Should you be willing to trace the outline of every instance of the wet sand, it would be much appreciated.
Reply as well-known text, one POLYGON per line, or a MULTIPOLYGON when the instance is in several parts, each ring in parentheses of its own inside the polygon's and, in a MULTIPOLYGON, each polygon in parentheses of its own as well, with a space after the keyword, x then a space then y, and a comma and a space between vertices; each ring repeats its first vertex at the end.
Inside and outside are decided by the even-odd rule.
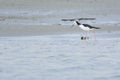
MULTIPOLYGON (((7 36, 5 37, 14 36, 12 37, 17 36, 15 37, 20 36, 34 36, 49 35, 53 35, 68 34, 72 34, 79 33, 77 34, 84 33, 86 32, 82 30, 77 26, 72 27, 71 25, 47 25, 49 26, 45 25, 1 25, 0 28, 0 36, 2 37, 7 36)), ((118 24, 111 24, 107 25, 106 24, 102 25, 94 25, 101 28, 101 29, 95 31, 99 33, 102 32, 108 32, 113 31, 111 32, 119 31, 120 29, 120 25, 118 24)))
MULTIPOLYGON (((103 24, 104 23, 108 23, 106 24, 112 23, 114 24, 119 23, 120 19, 119 17, 120 11, 119 4, 119 0, 107 0, 103 1, 99 0, 73 0, 60 0, 62 1, 56 0, 33 0, 35 1, 31 0, 27 1, 21 0, 22 1, 16 0, 10 0, 12 1, 6 0, 0 0, 1 5, 0 6, 0 24, 22 24, 29 25, 27 24, 34 25, 45 25, 62 24, 62 25, 67 24, 66 22, 62 22, 61 19, 64 18, 72 18, 89 17, 93 17, 97 19, 94 21, 89 21, 89 23, 103 24)), ((85 21, 84 23, 88 23, 88 22, 85 21)))
POLYGON ((19 9, 17 8, 22 9, 49 9, 53 8, 54 9, 58 8, 60 9, 65 8, 69 8, 84 7, 94 7, 92 8, 97 7, 108 7, 106 8, 114 7, 112 8, 117 7, 119 7, 119 1, 117 0, 103 0, 105 1, 97 0, 88 0, 90 1, 86 0, 73 0, 75 1, 71 0, 60 0, 62 1, 56 0, 48 0, 50 1, 46 0, 33 0, 35 1, 31 0, 25 0, 27 1, 21 0, 22 1, 16 0, 10 0, 12 1, 6 0, 0 0, 1 4, 0 7, 4 9, 6 8, 11 9, 19 9))

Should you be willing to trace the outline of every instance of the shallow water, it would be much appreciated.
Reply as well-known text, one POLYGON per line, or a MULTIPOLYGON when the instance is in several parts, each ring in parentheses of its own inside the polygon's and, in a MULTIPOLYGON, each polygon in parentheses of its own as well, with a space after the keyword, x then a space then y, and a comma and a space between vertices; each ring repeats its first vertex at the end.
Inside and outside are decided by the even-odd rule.
POLYGON ((120 7, 119 9, 120 1, 118 0, 62 0, 0 0, 0 25, 1 23, 0 31, 0 36, 17 36, 15 37, 0 37, 0 80, 120 80, 120 59, 119 61, 120 55, 120 38, 119 25, 116 27, 114 24, 119 24, 120 22, 120 7), (61 19, 64 18, 78 18, 81 17, 94 17, 97 19, 93 21, 84 21, 81 23, 99 24, 97 25, 106 24, 99 27, 103 29, 95 34, 97 34, 97 39, 95 42, 93 34, 89 34, 89 40, 81 40, 81 35, 85 34, 83 33, 78 34, 74 32, 79 32, 78 28, 74 30, 68 27, 66 27, 74 23, 70 22, 62 22, 61 19), (47 25, 45 30, 41 25, 47 25), (109 29, 109 25, 113 24, 114 25, 109 29), (41 36, 30 36, 32 35, 39 35, 41 36), (63 34, 56 35, 60 32, 63 34), (67 31, 71 30, 67 35, 67 31), (53 35, 50 35, 51 32, 53 32, 53 35), (59 25, 67 25, 67 26, 61 26, 59 25), (117 32, 112 29, 118 30, 117 32), (40 35, 45 33, 46 35, 40 35))
POLYGON ((116 32, 106 33, 102 32, 104 33, 98 33, 97 36, 97 41, 93 41, 95 40, 90 35, 90 40, 86 41, 82 40, 80 40, 80 34, 74 34, 54 35, 45 36, 21 37, 1 37, 0 40, 0 80, 51 80, 73 80, 77 79, 81 80, 119 80, 120 78, 120 64, 119 66, 120 60, 119 61, 120 53, 119 55, 120 49, 120 39, 118 36, 112 37, 113 36, 120 33, 116 32))

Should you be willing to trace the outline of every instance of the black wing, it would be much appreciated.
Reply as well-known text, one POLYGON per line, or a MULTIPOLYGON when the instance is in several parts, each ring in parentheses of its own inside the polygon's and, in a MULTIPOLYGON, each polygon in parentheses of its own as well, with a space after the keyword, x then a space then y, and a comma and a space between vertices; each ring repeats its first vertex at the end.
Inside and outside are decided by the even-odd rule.
POLYGON ((92 28, 97 29, 101 29, 99 27, 95 27, 88 24, 82 24, 86 27, 88 27, 92 29, 92 28))

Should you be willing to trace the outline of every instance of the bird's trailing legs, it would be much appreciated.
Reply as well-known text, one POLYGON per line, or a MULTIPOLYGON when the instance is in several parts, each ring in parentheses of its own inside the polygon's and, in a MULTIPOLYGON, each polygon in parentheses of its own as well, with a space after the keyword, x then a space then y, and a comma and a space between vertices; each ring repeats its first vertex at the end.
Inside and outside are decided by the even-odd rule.
POLYGON ((81 40, 86 40, 86 42, 88 38, 89 40, 88 33, 89 32, 86 32, 84 37, 83 35, 81 38, 81 40))
POLYGON ((89 38, 88 34, 91 32, 93 33, 94 39, 96 42, 96 31, 94 30, 92 31, 87 31, 84 37, 83 35, 81 38, 81 40, 86 40, 86 42, 89 38))
POLYGON ((95 30, 93 30, 94 35, 94 39, 96 42, 96 34, 95 30))

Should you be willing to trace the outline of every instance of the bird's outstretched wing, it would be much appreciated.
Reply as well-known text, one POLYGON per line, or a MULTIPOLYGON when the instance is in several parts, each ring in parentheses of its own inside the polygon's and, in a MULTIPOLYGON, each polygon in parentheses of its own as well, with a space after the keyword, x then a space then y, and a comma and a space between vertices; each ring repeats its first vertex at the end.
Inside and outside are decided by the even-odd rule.
POLYGON ((95 27, 88 24, 82 24, 86 27, 88 27, 92 29, 92 28, 95 29, 101 29, 99 27, 95 27))
POLYGON ((63 21, 71 21, 80 20, 78 21, 83 20, 95 20, 95 18, 74 18, 72 19, 60 19, 63 21))

